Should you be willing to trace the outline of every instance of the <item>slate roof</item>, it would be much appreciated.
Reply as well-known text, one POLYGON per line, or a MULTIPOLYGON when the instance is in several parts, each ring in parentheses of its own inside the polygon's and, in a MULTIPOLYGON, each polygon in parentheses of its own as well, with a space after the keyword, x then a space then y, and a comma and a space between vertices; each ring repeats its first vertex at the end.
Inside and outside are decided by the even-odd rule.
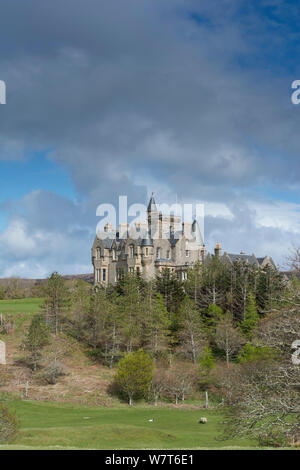
POLYGON ((157 207, 155 201, 153 193, 152 193, 148 206, 147 211, 149 212, 153 211, 157 211, 157 207))
POLYGON ((197 242, 202 245, 204 244, 203 241, 203 240, 199 226, 199 225, 196 219, 193 221, 192 228, 192 233, 195 240, 197 242))
POLYGON ((103 240, 103 244, 104 248, 111 249, 113 245, 115 239, 114 238, 110 239, 108 238, 104 238, 103 240))
MULTIPOLYGON (((230 259, 232 263, 240 261, 243 262, 247 262, 255 266, 259 266, 257 265, 259 264, 257 259, 254 255, 238 254, 234 254, 226 253, 226 254, 230 259)), ((225 253, 224 254, 225 256, 225 253)))
POLYGON ((146 238, 142 239, 141 242, 141 246, 153 246, 153 241, 150 236, 149 232, 147 232, 146 238))

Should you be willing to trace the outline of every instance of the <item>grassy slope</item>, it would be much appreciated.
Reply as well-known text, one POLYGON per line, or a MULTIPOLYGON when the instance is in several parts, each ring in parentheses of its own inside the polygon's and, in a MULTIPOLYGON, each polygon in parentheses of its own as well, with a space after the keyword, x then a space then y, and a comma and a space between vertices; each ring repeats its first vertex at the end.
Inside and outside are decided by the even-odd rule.
POLYGON ((32 314, 37 313, 39 309, 41 304, 42 304, 43 300, 42 298, 25 298, 27 299, 5 300, 0 300, 0 313, 6 314, 17 313, 32 314))
POLYGON ((8 405, 15 410, 21 421, 21 432, 13 447, 27 446, 36 448, 49 447, 109 449, 185 449, 208 448, 249 447, 252 443, 246 440, 222 441, 215 438, 220 435, 222 416, 214 410, 195 410, 164 408, 137 407, 129 408, 101 408, 54 404, 53 403, 35 402, 17 400, 8 405), (199 424, 199 419, 203 414, 208 418, 208 423, 204 425, 199 424), (154 422, 148 422, 151 417, 154 422))

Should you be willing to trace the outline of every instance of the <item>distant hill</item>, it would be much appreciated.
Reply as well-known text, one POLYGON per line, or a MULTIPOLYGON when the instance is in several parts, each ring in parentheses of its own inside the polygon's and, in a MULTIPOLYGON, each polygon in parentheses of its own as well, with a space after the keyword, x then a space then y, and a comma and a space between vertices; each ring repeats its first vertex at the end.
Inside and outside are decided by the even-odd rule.
MULTIPOLYGON (((46 281, 46 279, 29 279, 17 277, 11 277, 9 278, 0 278, 0 285, 8 285, 12 280, 16 280, 19 288, 31 288, 39 285, 46 281)), ((87 274, 67 275, 61 276, 66 280, 75 280, 82 279, 87 282, 92 284, 94 279, 94 275, 91 273, 87 274)))

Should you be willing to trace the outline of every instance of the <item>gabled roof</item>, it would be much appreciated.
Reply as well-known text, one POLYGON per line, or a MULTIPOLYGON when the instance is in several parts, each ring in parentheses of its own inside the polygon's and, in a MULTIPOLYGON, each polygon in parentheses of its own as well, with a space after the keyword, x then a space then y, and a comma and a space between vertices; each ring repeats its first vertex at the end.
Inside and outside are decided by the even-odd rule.
POLYGON ((232 263, 237 262, 241 262, 248 263, 255 266, 259 266, 258 260, 257 259, 254 255, 238 254, 224 253, 224 256, 230 257, 229 258, 232 263))
POLYGON ((266 257, 261 257, 257 258, 259 265, 262 267, 266 266, 267 264, 271 264, 275 269, 276 267, 276 266, 272 258, 268 256, 264 256, 266 257))

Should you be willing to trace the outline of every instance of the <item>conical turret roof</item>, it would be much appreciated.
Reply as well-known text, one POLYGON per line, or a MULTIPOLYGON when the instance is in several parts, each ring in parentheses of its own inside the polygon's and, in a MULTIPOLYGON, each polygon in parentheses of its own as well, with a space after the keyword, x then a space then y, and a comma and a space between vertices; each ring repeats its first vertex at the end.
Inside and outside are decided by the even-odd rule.
POLYGON ((148 206, 147 211, 150 212, 157 211, 157 208, 154 197, 154 193, 152 193, 148 206))
POLYGON ((194 238, 196 242, 202 245, 204 244, 203 240, 199 226, 199 225, 196 219, 195 219, 192 225, 192 233, 194 238))

